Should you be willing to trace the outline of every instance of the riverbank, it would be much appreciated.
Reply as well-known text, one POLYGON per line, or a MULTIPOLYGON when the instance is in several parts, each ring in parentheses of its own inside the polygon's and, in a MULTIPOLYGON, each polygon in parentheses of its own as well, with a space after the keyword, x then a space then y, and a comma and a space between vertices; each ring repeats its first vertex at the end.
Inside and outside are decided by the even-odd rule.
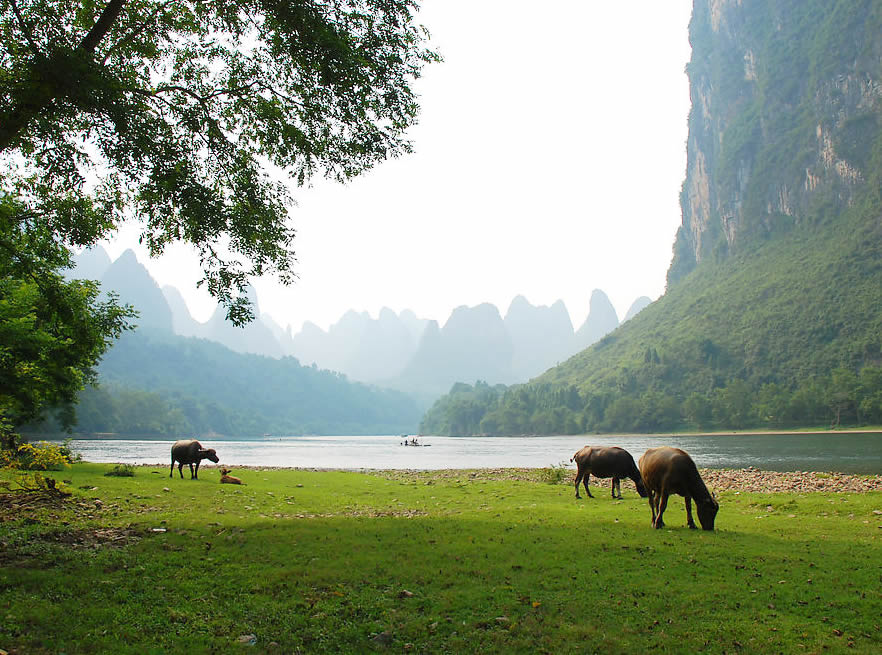
POLYGON ((762 493, 794 493, 817 492, 859 493, 874 491, 882 491, 882 475, 854 475, 838 473, 800 472, 771 472, 752 468, 736 470, 701 469, 700 472, 708 487, 715 491, 732 491, 762 493))
MULTIPOLYGON (((862 493, 882 490, 882 475, 856 475, 831 472, 784 472, 766 471, 754 468, 734 469, 715 469, 701 468, 700 473, 707 486, 715 492, 728 491, 759 493, 796 493, 819 492, 862 493)), ((570 475, 571 469, 499 468, 474 469, 459 469, 428 471, 366 471, 389 479, 428 483, 441 482, 495 481, 556 482, 569 485, 573 484, 574 476, 570 475)), ((608 486, 610 481, 592 477, 590 484, 594 486, 608 486)), ((623 484, 631 485, 630 481, 624 479, 623 484)))
POLYGON ((878 426, 868 426, 870 427, 834 429, 827 428, 780 430, 740 430, 705 432, 683 432, 661 433, 654 435, 634 435, 638 436, 661 436, 684 437, 692 436, 703 437, 711 437, 781 435, 792 435, 796 436, 803 435, 826 435, 849 434, 882 434, 882 427, 878 426))

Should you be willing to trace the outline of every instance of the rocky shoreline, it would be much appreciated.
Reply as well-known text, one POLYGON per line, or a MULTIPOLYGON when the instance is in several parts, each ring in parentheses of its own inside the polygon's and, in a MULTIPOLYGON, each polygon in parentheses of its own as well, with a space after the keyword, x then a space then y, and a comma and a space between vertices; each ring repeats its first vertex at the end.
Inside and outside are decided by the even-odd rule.
MULTIPOLYGON (((882 475, 862 475, 800 471, 792 472, 775 472, 750 467, 743 469, 700 469, 700 473, 708 487, 715 492, 728 491, 738 491, 760 493, 796 493, 819 492, 858 493, 882 491, 882 475)), ((467 470, 457 469, 417 471, 409 470, 367 471, 385 478, 427 483, 439 480, 451 481, 488 480, 515 480, 535 482, 547 482, 572 485, 574 478, 569 469, 500 468, 467 470)), ((591 478, 592 487, 597 485, 598 478, 591 478)), ((609 485, 607 479, 601 485, 609 485)))
POLYGON ((745 469, 700 469, 700 473, 708 486, 715 491, 740 491, 764 493, 769 492, 801 493, 806 492, 834 492, 857 493, 882 490, 882 475, 857 475, 837 473, 805 472, 780 472, 766 471, 750 467, 745 469))

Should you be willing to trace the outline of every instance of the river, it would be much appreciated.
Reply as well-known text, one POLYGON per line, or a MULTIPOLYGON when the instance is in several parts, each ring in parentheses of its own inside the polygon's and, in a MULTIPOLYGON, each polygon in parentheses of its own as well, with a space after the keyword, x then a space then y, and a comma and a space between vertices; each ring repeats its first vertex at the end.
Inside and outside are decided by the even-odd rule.
MULTIPOLYGON (((584 445, 618 445, 632 453, 636 460, 648 448, 663 445, 680 447, 689 452, 700 468, 756 468, 777 471, 814 471, 873 474, 882 474, 882 433, 813 433, 809 434, 746 434, 702 436, 616 436, 470 437, 425 436, 418 438, 423 447, 402 446, 402 436, 318 436, 202 439, 203 446, 215 448, 222 464, 231 468, 260 466, 346 469, 433 469, 511 467, 538 468, 569 464, 569 458, 584 445)), ((72 450, 91 462, 170 465, 170 439, 75 439, 71 441, 72 450)))

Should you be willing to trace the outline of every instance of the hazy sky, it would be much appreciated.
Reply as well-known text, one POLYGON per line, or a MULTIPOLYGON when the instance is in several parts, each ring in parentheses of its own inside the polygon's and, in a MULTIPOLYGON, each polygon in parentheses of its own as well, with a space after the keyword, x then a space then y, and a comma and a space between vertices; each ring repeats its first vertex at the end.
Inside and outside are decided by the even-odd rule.
MULTIPOLYGON (((293 212, 299 280, 287 288, 270 278, 254 281, 261 310, 296 332, 307 319, 326 329, 347 310, 368 311, 374 318, 383 306, 444 322, 454 307, 492 301, 503 314, 518 293, 536 305, 565 301, 576 329, 585 320, 592 289, 606 291, 621 318, 636 297, 662 295, 676 230, 681 220, 678 198, 685 171, 689 90, 684 69, 690 53, 687 30, 691 7, 690 0, 547 1, 540 4, 503 0, 424 0, 420 18, 446 61, 428 67, 417 86, 422 108, 420 123, 409 133, 416 153, 383 164, 345 186, 316 181, 313 188, 293 190, 298 203, 293 212)), ((172 284, 183 293, 195 318, 206 321, 216 305, 207 293, 194 287, 201 275, 193 252, 177 247, 156 261, 136 246, 137 228, 130 226, 105 246, 113 259, 130 246, 161 285, 172 284)))

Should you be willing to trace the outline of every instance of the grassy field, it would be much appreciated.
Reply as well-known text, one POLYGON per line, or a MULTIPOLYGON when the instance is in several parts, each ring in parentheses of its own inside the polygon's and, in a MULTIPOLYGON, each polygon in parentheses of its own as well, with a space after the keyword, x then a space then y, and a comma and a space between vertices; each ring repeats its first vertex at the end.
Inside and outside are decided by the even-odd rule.
MULTIPOLYGON (((681 498, 674 497, 665 516, 668 529, 651 530, 649 507, 627 482, 624 501, 611 501, 607 485, 592 499, 575 500, 572 485, 510 479, 498 472, 359 473, 236 469, 246 486, 220 485, 218 469, 202 469, 199 481, 169 479, 167 467, 135 467, 135 477, 106 477, 112 465, 80 463, 60 473, 73 496, 61 504, 0 493, 0 649, 13 653, 379 652, 678 653, 764 653, 879 652, 882 627, 882 494, 758 494, 724 491, 715 532, 688 531, 681 498)), ((553 480, 560 470, 538 471, 553 480)))

